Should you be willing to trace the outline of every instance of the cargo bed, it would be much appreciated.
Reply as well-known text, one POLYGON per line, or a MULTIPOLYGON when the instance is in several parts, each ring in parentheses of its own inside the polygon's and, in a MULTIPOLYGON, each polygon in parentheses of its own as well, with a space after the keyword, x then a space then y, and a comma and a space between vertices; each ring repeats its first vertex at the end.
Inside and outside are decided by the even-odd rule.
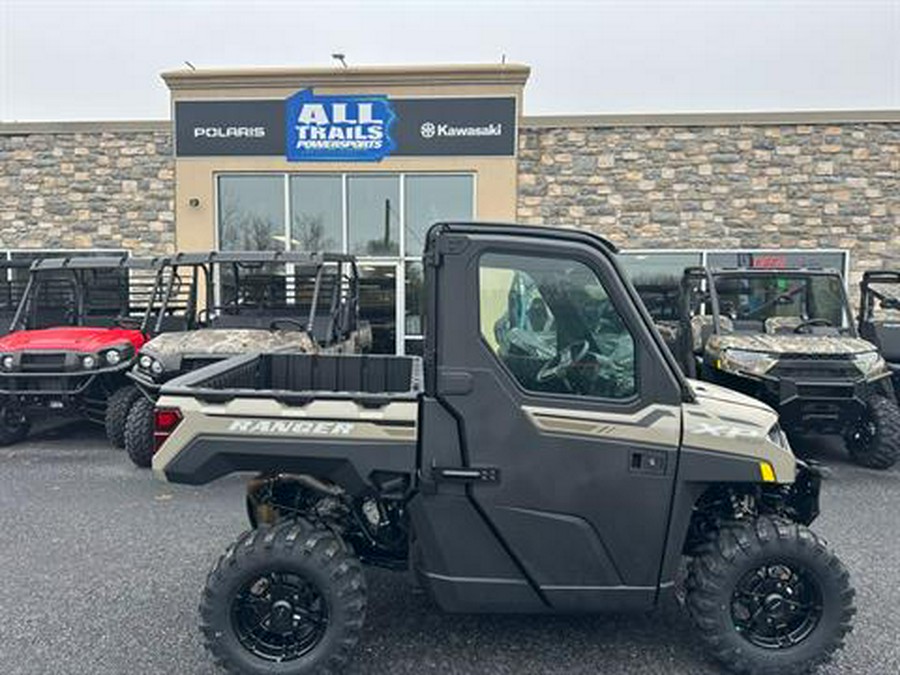
POLYGON ((343 484, 353 493, 363 493, 378 475, 411 476, 416 468, 419 397, 422 390, 422 361, 418 357, 284 353, 239 355, 180 376, 163 385, 156 409, 169 420, 167 429, 157 425, 155 436, 160 447, 153 459, 154 470, 168 481, 195 484, 205 483, 233 472, 250 471, 262 474, 311 474, 343 484))
POLYGON ((422 361, 419 357, 382 355, 338 355, 295 353, 240 354, 173 379, 162 387, 161 394, 186 395, 210 402, 224 402, 236 397, 269 398, 280 400, 311 398, 358 398, 383 397, 391 399, 406 400, 417 398, 423 389, 423 372, 422 361))

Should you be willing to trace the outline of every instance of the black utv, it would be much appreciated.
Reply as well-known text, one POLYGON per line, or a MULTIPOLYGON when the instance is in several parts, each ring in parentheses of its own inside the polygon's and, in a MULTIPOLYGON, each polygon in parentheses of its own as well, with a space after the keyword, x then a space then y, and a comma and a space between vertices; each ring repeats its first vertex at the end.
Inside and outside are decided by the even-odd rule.
POLYGON ((684 558, 689 560, 684 601, 712 655, 736 673, 763 675, 803 672, 830 658, 850 629, 854 596, 845 567, 808 526, 818 515, 820 480, 817 471, 795 458, 771 408, 735 391, 685 380, 608 242, 588 233, 547 228, 462 223, 435 225, 428 234, 424 257, 427 303, 424 357, 271 353, 241 355, 164 383, 156 408, 154 472, 165 481, 198 485, 235 472, 254 472, 246 497, 251 528, 227 549, 207 578, 200 605, 201 632, 215 660, 232 673, 308 675, 336 672, 349 660, 366 618, 367 584, 363 564, 409 571, 440 608, 454 612, 554 613, 650 610, 676 591, 684 558))
POLYGON ((817 269, 721 269, 689 268, 684 273, 682 297, 681 361, 689 374, 753 396, 775 408, 787 433, 842 435, 852 460, 868 468, 887 469, 894 465, 900 455, 900 417, 891 380, 891 373, 876 345, 859 336, 840 272, 817 269))

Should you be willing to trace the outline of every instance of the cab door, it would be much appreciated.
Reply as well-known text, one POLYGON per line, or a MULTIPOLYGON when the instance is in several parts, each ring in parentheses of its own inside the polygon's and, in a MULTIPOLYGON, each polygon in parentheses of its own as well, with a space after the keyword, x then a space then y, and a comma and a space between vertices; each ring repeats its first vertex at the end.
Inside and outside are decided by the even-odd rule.
POLYGON ((547 606, 570 611, 651 606, 656 599, 679 448, 681 388, 607 251, 584 235, 515 235, 521 228, 475 230, 446 235, 435 298, 436 395, 460 422, 465 470, 454 477, 468 477, 468 496, 547 606))

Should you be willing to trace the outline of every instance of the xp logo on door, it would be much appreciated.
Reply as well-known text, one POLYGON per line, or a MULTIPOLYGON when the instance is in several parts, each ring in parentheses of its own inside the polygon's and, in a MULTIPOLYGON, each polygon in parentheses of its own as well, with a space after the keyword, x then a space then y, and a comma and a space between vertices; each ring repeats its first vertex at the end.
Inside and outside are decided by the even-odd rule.
POLYGON ((396 147, 390 131, 396 117, 387 96, 316 96, 309 90, 302 90, 285 100, 286 143, 286 158, 290 161, 379 161, 390 154, 396 147))

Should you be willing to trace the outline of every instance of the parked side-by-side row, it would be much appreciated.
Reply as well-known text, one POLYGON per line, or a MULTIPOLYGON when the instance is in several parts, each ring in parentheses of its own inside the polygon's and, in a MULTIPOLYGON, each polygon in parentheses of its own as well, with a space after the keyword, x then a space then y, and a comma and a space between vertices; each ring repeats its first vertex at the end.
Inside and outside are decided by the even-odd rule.
POLYGON ((231 355, 256 351, 344 352, 365 350, 371 338, 368 326, 357 320, 358 280, 355 260, 349 255, 281 252, 213 252, 180 254, 161 258, 111 257, 73 257, 36 260, 23 287, 8 283, 8 294, 19 296, 8 334, 0 338, 0 444, 12 444, 27 436, 33 418, 52 412, 75 414, 104 425, 111 444, 126 448, 134 463, 148 467, 155 445, 153 433, 153 406, 160 384, 170 378, 231 355))

